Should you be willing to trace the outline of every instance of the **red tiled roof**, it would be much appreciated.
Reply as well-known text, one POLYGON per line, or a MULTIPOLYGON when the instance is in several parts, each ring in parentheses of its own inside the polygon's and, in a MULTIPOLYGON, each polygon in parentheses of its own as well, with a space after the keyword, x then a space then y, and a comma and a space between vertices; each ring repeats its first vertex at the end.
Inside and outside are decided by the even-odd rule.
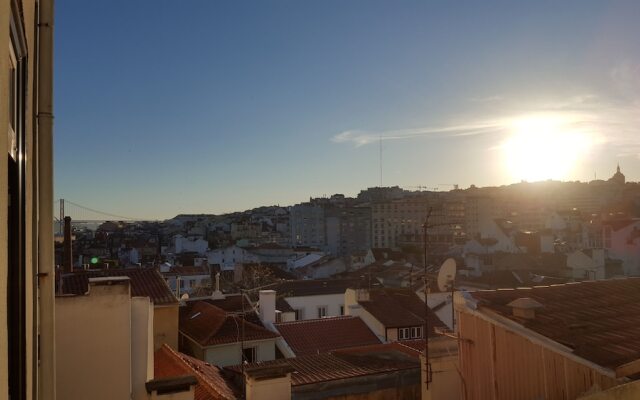
POLYGON ((238 316, 229 314, 223 310, 209 303, 200 301, 188 309, 181 310, 179 328, 180 332, 192 339, 204 347, 221 344, 237 342, 241 340, 240 336, 244 330, 244 341, 270 339, 280 336, 276 333, 272 332, 263 327, 247 321, 238 316))
MULTIPOLYGON (((382 324, 388 328, 419 326, 424 324, 425 304, 414 292, 408 289, 396 289, 385 288, 381 289, 374 289, 369 291, 370 301, 359 301, 359 304, 382 324)), ((431 309, 428 309, 429 336, 435 335, 434 330, 435 327, 446 329, 446 325, 439 319, 431 309)))
MULTIPOLYGON (((62 294, 68 294, 83 295, 87 293, 88 289, 89 278, 102 277, 113 277, 124 276, 129 277, 131 286, 131 295, 135 297, 149 297, 153 303, 157 305, 174 304, 178 302, 175 296, 160 273, 156 269, 150 268, 133 268, 117 269, 118 268, 96 271, 78 271, 68 274, 62 275, 62 294)), ((56 285, 59 286, 59 280, 56 278, 56 285)))
POLYGON ((169 276, 178 275, 182 276, 191 275, 210 275, 209 271, 207 267, 185 266, 172 266, 168 272, 163 273, 163 275, 171 275, 169 276))
POLYGON ((517 322, 527 328, 571 348, 576 355, 605 367, 614 368, 640 358, 640 277, 608 280, 592 281, 531 288, 472 292, 471 296, 478 301, 479 310, 488 309, 517 322), (513 316, 511 308, 506 305, 519 298, 530 298, 543 305, 535 311, 535 318, 529 320, 513 316))
POLYGON ((205 362, 188 356, 171 349, 168 345, 164 344, 161 348, 156 351, 154 355, 154 379, 192 375, 199 381, 195 388, 194 400, 230 400, 239 398, 240 394, 230 381, 227 381, 224 377, 221 369, 215 366, 205 362))
POLYGON ((344 316, 338 317, 288 322, 275 324, 276 328, 293 351, 298 356, 322 353, 332 350, 364 345, 379 344, 380 340, 376 336, 359 317, 344 316))
MULTIPOLYGON (((367 346, 353 350, 349 349, 333 351, 329 353, 312 355, 261 362, 245 365, 245 370, 270 366, 290 366, 295 370, 291 373, 292 387, 322 382, 360 377, 362 376, 384 374, 396 371, 419 368, 420 366, 417 356, 409 353, 410 349, 403 350, 396 344, 379 344, 381 345, 367 346)), ((225 368, 238 374, 242 370, 242 366, 233 366, 225 368)))

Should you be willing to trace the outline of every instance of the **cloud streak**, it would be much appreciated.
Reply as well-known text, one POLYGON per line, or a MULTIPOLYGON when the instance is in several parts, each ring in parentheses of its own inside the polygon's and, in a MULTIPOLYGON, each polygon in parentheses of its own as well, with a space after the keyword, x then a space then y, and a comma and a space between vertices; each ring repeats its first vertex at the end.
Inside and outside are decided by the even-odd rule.
POLYGON ((344 131, 333 136, 331 140, 336 143, 352 143, 357 147, 363 146, 381 140, 397 140, 410 139, 424 137, 458 137, 479 135, 500 132, 504 127, 504 121, 496 120, 492 121, 478 121, 473 123, 445 126, 424 127, 420 128, 379 131, 353 130, 344 131))

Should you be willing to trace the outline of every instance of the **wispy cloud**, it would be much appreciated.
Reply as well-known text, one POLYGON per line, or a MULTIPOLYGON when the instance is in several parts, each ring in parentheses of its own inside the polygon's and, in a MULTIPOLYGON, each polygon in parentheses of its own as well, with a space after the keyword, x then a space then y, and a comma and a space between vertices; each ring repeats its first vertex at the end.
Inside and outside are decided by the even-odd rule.
POLYGON ((355 129, 341 132, 333 136, 331 140, 336 143, 350 143, 357 147, 383 140, 406 140, 425 137, 460 137, 487 134, 496 134, 496 142, 491 148, 495 149, 506 136, 515 131, 522 120, 551 119, 563 130, 580 132, 589 136, 595 145, 609 147, 617 156, 629 156, 640 157, 640 65, 632 64, 622 64, 610 69, 607 79, 607 93, 584 92, 550 101, 535 104, 501 95, 468 99, 470 102, 483 103, 491 109, 483 110, 483 118, 473 118, 447 124, 405 129, 397 129, 376 131, 355 129))
POLYGON ((404 129, 381 131, 351 130, 345 131, 335 135, 330 139, 334 142, 339 143, 353 143, 358 147, 382 140, 394 140, 409 139, 429 136, 434 137, 440 137, 447 136, 451 137, 470 136, 491 133, 499 131, 504 128, 504 121, 494 120, 496 121, 477 121, 472 123, 446 126, 437 126, 408 129, 404 129))

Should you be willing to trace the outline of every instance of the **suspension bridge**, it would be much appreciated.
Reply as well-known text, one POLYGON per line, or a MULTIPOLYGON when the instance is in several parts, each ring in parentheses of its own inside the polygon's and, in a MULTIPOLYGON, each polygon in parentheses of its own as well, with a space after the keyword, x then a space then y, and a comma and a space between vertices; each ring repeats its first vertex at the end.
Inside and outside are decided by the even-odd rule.
POLYGON ((99 210, 83 205, 77 203, 67 199, 56 199, 53 204, 55 210, 56 206, 59 210, 56 216, 54 212, 54 223, 60 232, 65 217, 71 217, 74 225, 97 225, 106 221, 141 221, 146 219, 115 214, 107 211, 99 210))

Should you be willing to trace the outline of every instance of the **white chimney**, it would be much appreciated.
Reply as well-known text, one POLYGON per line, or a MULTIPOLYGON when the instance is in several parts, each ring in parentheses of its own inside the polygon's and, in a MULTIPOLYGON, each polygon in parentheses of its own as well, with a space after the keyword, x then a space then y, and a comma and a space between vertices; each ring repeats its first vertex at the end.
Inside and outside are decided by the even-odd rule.
POLYGON ((276 291, 272 290, 259 290, 259 304, 260 318, 262 322, 267 323, 275 323, 275 313, 276 291))
POLYGON ((514 316, 526 319, 535 319, 536 309, 542 308, 544 306, 537 301, 531 298, 527 297, 523 297, 512 301, 506 306, 511 307, 514 316))

